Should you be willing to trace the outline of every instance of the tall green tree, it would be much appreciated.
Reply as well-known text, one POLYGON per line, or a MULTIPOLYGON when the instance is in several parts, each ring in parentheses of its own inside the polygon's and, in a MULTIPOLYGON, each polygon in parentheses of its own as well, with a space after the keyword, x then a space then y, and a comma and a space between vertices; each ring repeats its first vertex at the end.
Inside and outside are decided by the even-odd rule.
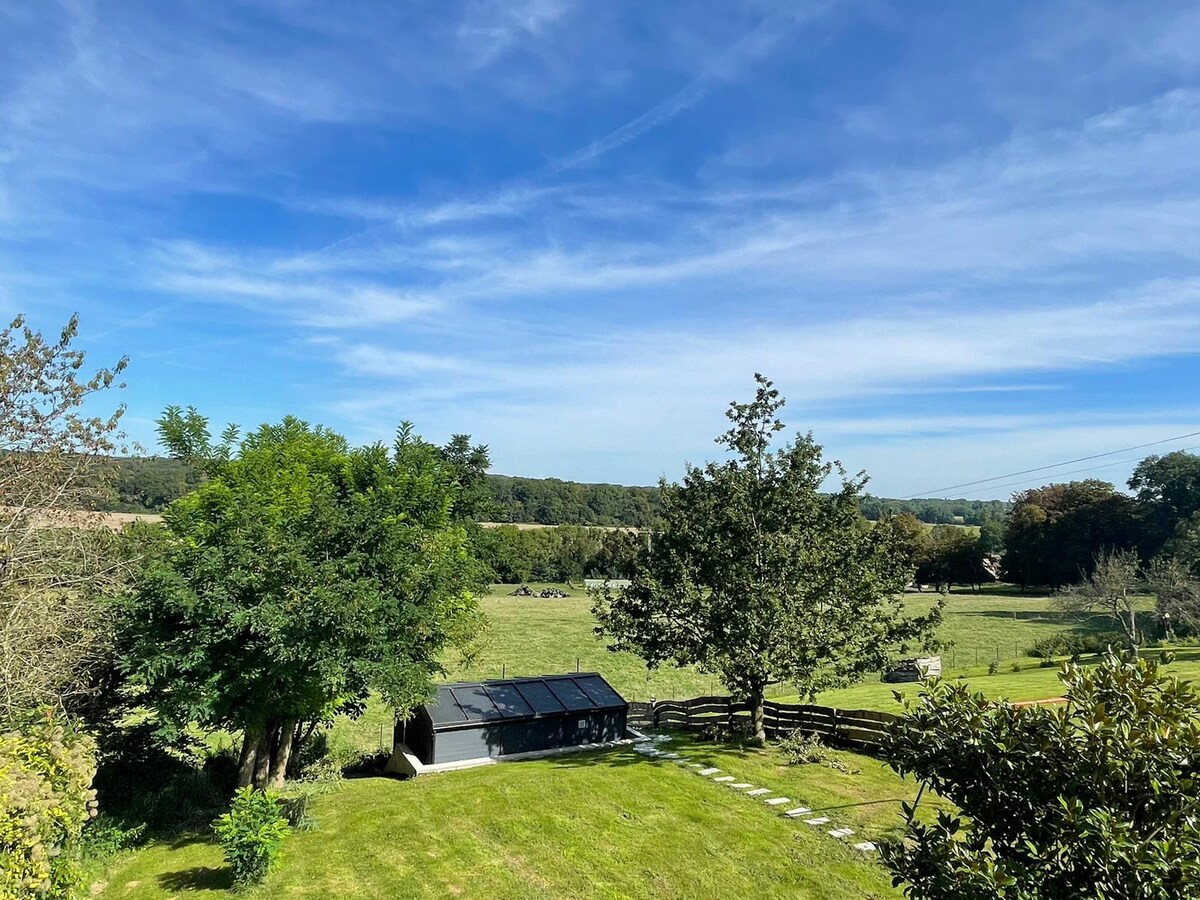
POLYGON ((1090 573, 1097 555, 1106 550, 1126 550, 1137 546, 1142 532, 1138 508, 1133 499, 1117 492, 1111 483, 1090 479, 1082 481, 1048 485, 1016 494, 1004 535, 1005 554, 1003 560, 1004 578, 1022 586, 1045 586, 1056 588, 1075 583, 1090 573))
POLYGON ((125 598, 122 641, 125 662, 132 675, 146 685, 160 713, 178 724, 192 722, 241 730, 240 784, 281 785, 292 753, 311 726, 363 701, 373 688, 401 712, 424 700, 446 650, 467 647, 479 624, 478 606, 469 590, 473 572, 466 536, 453 517, 459 474, 438 449, 402 428, 392 449, 377 445, 352 450, 339 434, 291 418, 259 428, 238 442, 232 430, 214 447, 202 416, 170 410, 161 422, 162 439, 176 454, 201 461, 211 477, 199 489, 172 503, 163 517, 170 537, 164 556, 147 564, 134 591, 125 598))
POLYGON ((1189 683, 1162 676, 1155 662, 1109 657, 1098 666, 1067 666, 1062 676, 1068 705, 1018 708, 974 694, 963 683, 937 680, 912 703, 886 749, 890 763, 900 774, 913 776, 953 806, 929 822, 911 816, 903 840, 884 845, 883 858, 913 900, 1064 900, 1070 898, 1169 900, 1200 896, 1200 787, 1196 762, 1200 757, 1200 700, 1189 683))
POLYGON ((1188 532, 1200 518, 1200 455, 1182 451, 1176 451, 1163 455, 1152 455, 1141 461, 1135 469, 1128 483, 1130 488, 1135 491, 1142 515, 1143 524, 1141 545, 1144 558, 1155 556, 1164 551, 1177 554, 1183 548, 1175 545, 1188 543, 1188 532))
POLYGON ((891 652, 930 638, 940 616, 940 607, 925 617, 906 617, 901 595, 912 574, 891 528, 862 528, 859 506, 866 477, 848 477, 839 464, 825 462, 811 434, 800 436, 775 451, 771 446, 784 426, 776 415, 784 403, 770 381, 758 374, 755 400, 731 404, 727 414, 732 427, 716 441, 731 452, 728 461, 687 468, 682 484, 661 484, 663 525, 646 560, 636 568, 629 589, 601 592, 595 604, 599 633, 610 638, 610 649, 634 651, 652 667, 671 662, 718 675, 729 689, 750 703, 755 734, 764 738, 763 705, 766 685, 789 680, 805 695, 848 682, 885 665, 891 652), (821 489, 834 474, 842 483, 832 494, 821 489))

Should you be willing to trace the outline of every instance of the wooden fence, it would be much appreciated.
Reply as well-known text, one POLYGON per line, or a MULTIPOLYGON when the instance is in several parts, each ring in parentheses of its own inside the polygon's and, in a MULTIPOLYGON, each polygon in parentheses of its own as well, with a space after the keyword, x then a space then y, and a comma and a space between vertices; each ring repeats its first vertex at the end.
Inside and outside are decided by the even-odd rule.
MULTIPOLYGON (((795 730, 819 735, 829 743, 867 751, 877 750, 887 734, 899 717, 892 714, 869 710, 847 710, 816 705, 779 703, 767 700, 764 706, 764 725, 768 738, 777 739, 795 730)), ((698 730, 714 724, 730 726, 736 722, 748 720, 750 712, 749 706, 726 696, 707 696, 680 701, 633 702, 629 704, 628 722, 632 727, 698 730)))

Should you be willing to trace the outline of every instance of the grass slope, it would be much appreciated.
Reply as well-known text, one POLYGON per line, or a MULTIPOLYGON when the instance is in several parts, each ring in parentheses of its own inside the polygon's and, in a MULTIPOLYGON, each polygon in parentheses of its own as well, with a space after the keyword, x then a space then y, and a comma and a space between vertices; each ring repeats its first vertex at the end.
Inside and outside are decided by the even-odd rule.
MULTIPOLYGON (((288 898, 369 898, 690 897, 820 898, 853 900, 898 896, 882 866, 815 828, 780 816, 776 810, 666 761, 648 760, 625 748, 611 751, 513 763, 407 781, 360 779, 314 801, 318 829, 289 837, 280 867, 253 896, 288 898)), ((915 787, 870 758, 841 752, 837 757, 859 772, 847 775, 822 766, 786 767, 778 752, 705 744, 680 736, 677 746, 744 780, 769 787, 815 809, 885 799, 893 802, 831 810, 835 823, 853 826, 865 838, 883 836, 898 827, 898 799, 915 795, 915 787)), ((154 847, 128 858, 110 874, 103 898, 150 900, 185 895, 197 900, 227 896, 228 879, 217 848, 201 838, 154 847)))

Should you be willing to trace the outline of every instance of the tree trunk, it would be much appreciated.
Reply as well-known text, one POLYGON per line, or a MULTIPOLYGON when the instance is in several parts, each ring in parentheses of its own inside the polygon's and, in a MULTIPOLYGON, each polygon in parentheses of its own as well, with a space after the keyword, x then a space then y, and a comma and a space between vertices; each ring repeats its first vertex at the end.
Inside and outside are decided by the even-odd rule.
POLYGON ((292 778, 299 776, 300 757, 301 749, 312 735, 316 728, 318 723, 314 722, 299 722, 293 732, 291 752, 288 767, 287 777, 292 778))
POLYGON ((751 710, 751 719, 753 736, 755 740, 766 742, 764 715, 764 707, 765 701, 763 685, 756 685, 750 690, 749 703, 751 710))
POLYGON ((254 780, 256 752, 260 737, 259 730, 248 728, 244 732, 242 745, 239 760, 237 786, 241 788, 251 785, 254 780))
POLYGON ((288 764, 292 750, 296 721, 285 720, 279 727, 275 752, 272 759, 268 785, 273 789, 282 789, 285 783, 288 764))
POLYGON ((260 732, 256 750, 253 786, 261 790, 266 790, 270 773, 270 767, 273 745, 277 727, 272 723, 260 732))

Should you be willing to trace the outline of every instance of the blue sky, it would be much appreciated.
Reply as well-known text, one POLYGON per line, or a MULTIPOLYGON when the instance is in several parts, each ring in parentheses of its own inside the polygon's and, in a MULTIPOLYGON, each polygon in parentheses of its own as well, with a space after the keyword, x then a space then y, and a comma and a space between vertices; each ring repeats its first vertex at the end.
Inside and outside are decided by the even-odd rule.
MULTIPOLYGON (((329 4, 302 0, 69 2, 0 6, 0 313, 26 312, 47 331, 78 310, 86 349, 97 364, 128 354, 128 434, 152 446, 154 418, 166 404, 196 405, 217 423, 255 424, 291 413, 341 429, 354 441, 387 440, 403 418, 434 440, 465 430, 491 445, 496 472, 645 484, 712 457, 727 401, 749 396, 756 369, 773 378, 789 400, 785 416, 853 470, 867 469, 875 493, 898 497, 1200 430, 1200 9, 1193 3, 638 2, 549 0, 329 4)), ((953 493, 995 497, 1054 477, 1051 471, 953 493)), ((1094 475, 1122 481, 1133 453, 1096 460, 1094 475)))

